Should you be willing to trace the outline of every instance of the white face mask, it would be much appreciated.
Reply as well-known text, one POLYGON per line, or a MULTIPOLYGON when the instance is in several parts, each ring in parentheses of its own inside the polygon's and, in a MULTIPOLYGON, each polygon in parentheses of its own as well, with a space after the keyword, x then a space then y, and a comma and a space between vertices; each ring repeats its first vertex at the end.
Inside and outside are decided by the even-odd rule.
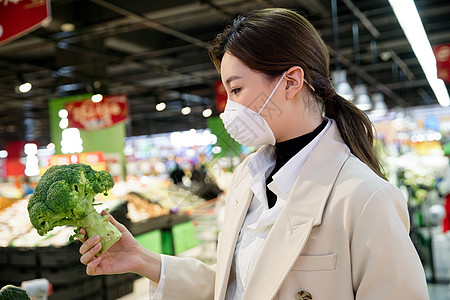
POLYGON ((256 147, 268 144, 275 145, 276 140, 271 129, 264 118, 260 114, 266 106, 280 84, 286 73, 286 71, 279 80, 277 84, 259 111, 257 113, 251 109, 232 100, 228 99, 222 118, 225 127, 227 131, 231 136, 234 139, 241 144, 248 147, 256 147))

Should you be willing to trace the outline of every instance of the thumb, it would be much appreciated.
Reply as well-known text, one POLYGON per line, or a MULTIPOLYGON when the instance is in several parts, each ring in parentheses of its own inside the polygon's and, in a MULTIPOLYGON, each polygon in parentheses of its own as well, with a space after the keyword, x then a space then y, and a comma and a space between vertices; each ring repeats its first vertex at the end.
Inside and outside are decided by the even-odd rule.
POLYGON ((108 215, 109 217, 109 221, 121 232, 127 231, 126 227, 122 224, 117 221, 112 215, 105 210, 104 209, 101 213, 104 217, 104 215, 108 215))

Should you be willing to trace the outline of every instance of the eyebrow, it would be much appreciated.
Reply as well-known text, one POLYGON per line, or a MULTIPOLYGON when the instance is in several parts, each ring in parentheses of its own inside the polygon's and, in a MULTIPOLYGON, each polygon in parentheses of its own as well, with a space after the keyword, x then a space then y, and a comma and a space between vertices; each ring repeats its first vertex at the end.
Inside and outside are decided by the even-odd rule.
POLYGON ((228 87, 232 81, 235 80, 240 79, 243 77, 239 76, 234 75, 234 76, 229 77, 225 82, 228 87))

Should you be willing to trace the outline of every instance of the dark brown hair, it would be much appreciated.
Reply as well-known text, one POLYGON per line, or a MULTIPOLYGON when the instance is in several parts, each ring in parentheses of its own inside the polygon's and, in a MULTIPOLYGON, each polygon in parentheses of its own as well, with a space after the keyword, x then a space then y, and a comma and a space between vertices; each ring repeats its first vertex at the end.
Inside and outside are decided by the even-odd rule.
POLYGON ((324 112, 327 117, 335 120, 344 141, 354 155, 366 164, 381 177, 385 178, 373 146, 374 137, 372 124, 367 115, 353 104, 340 96, 335 91, 329 77, 329 55, 327 47, 318 32, 306 18, 291 10, 280 8, 270 8, 250 12, 245 16, 240 16, 220 34, 215 39, 210 46, 209 52, 216 69, 220 71, 220 63, 226 51, 240 60, 252 70, 263 73, 272 78, 276 78, 293 66, 299 66, 303 69, 305 80, 312 85, 315 90, 314 94, 317 101, 321 102, 324 112))

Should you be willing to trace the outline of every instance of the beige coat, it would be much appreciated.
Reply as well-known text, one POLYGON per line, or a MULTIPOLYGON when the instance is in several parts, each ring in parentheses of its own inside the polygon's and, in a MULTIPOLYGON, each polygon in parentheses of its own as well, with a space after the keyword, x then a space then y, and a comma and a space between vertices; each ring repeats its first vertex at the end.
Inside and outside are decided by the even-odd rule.
MULTIPOLYGON (((418 300, 429 299, 424 272, 417 254, 409 237, 409 219, 406 200, 397 188, 380 178, 351 153, 343 141, 334 121, 302 169, 290 194, 285 207, 276 221, 264 244, 246 288, 244 300, 294 299, 310 299, 306 296, 300 298, 297 294, 310 295, 311 299, 328 300, 348 300, 352 299, 369 300, 418 300)), ((247 167, 251 156, 236 169, 228 192, 224 225, 218 242, 217 265, 209 267, 194 259, 170 257, 165 257, 167 279, 163 293, 165 299, 215 299, 220 300, 224 299, 237 238, 253 195, 249 187, 251 176, 247 167)))

